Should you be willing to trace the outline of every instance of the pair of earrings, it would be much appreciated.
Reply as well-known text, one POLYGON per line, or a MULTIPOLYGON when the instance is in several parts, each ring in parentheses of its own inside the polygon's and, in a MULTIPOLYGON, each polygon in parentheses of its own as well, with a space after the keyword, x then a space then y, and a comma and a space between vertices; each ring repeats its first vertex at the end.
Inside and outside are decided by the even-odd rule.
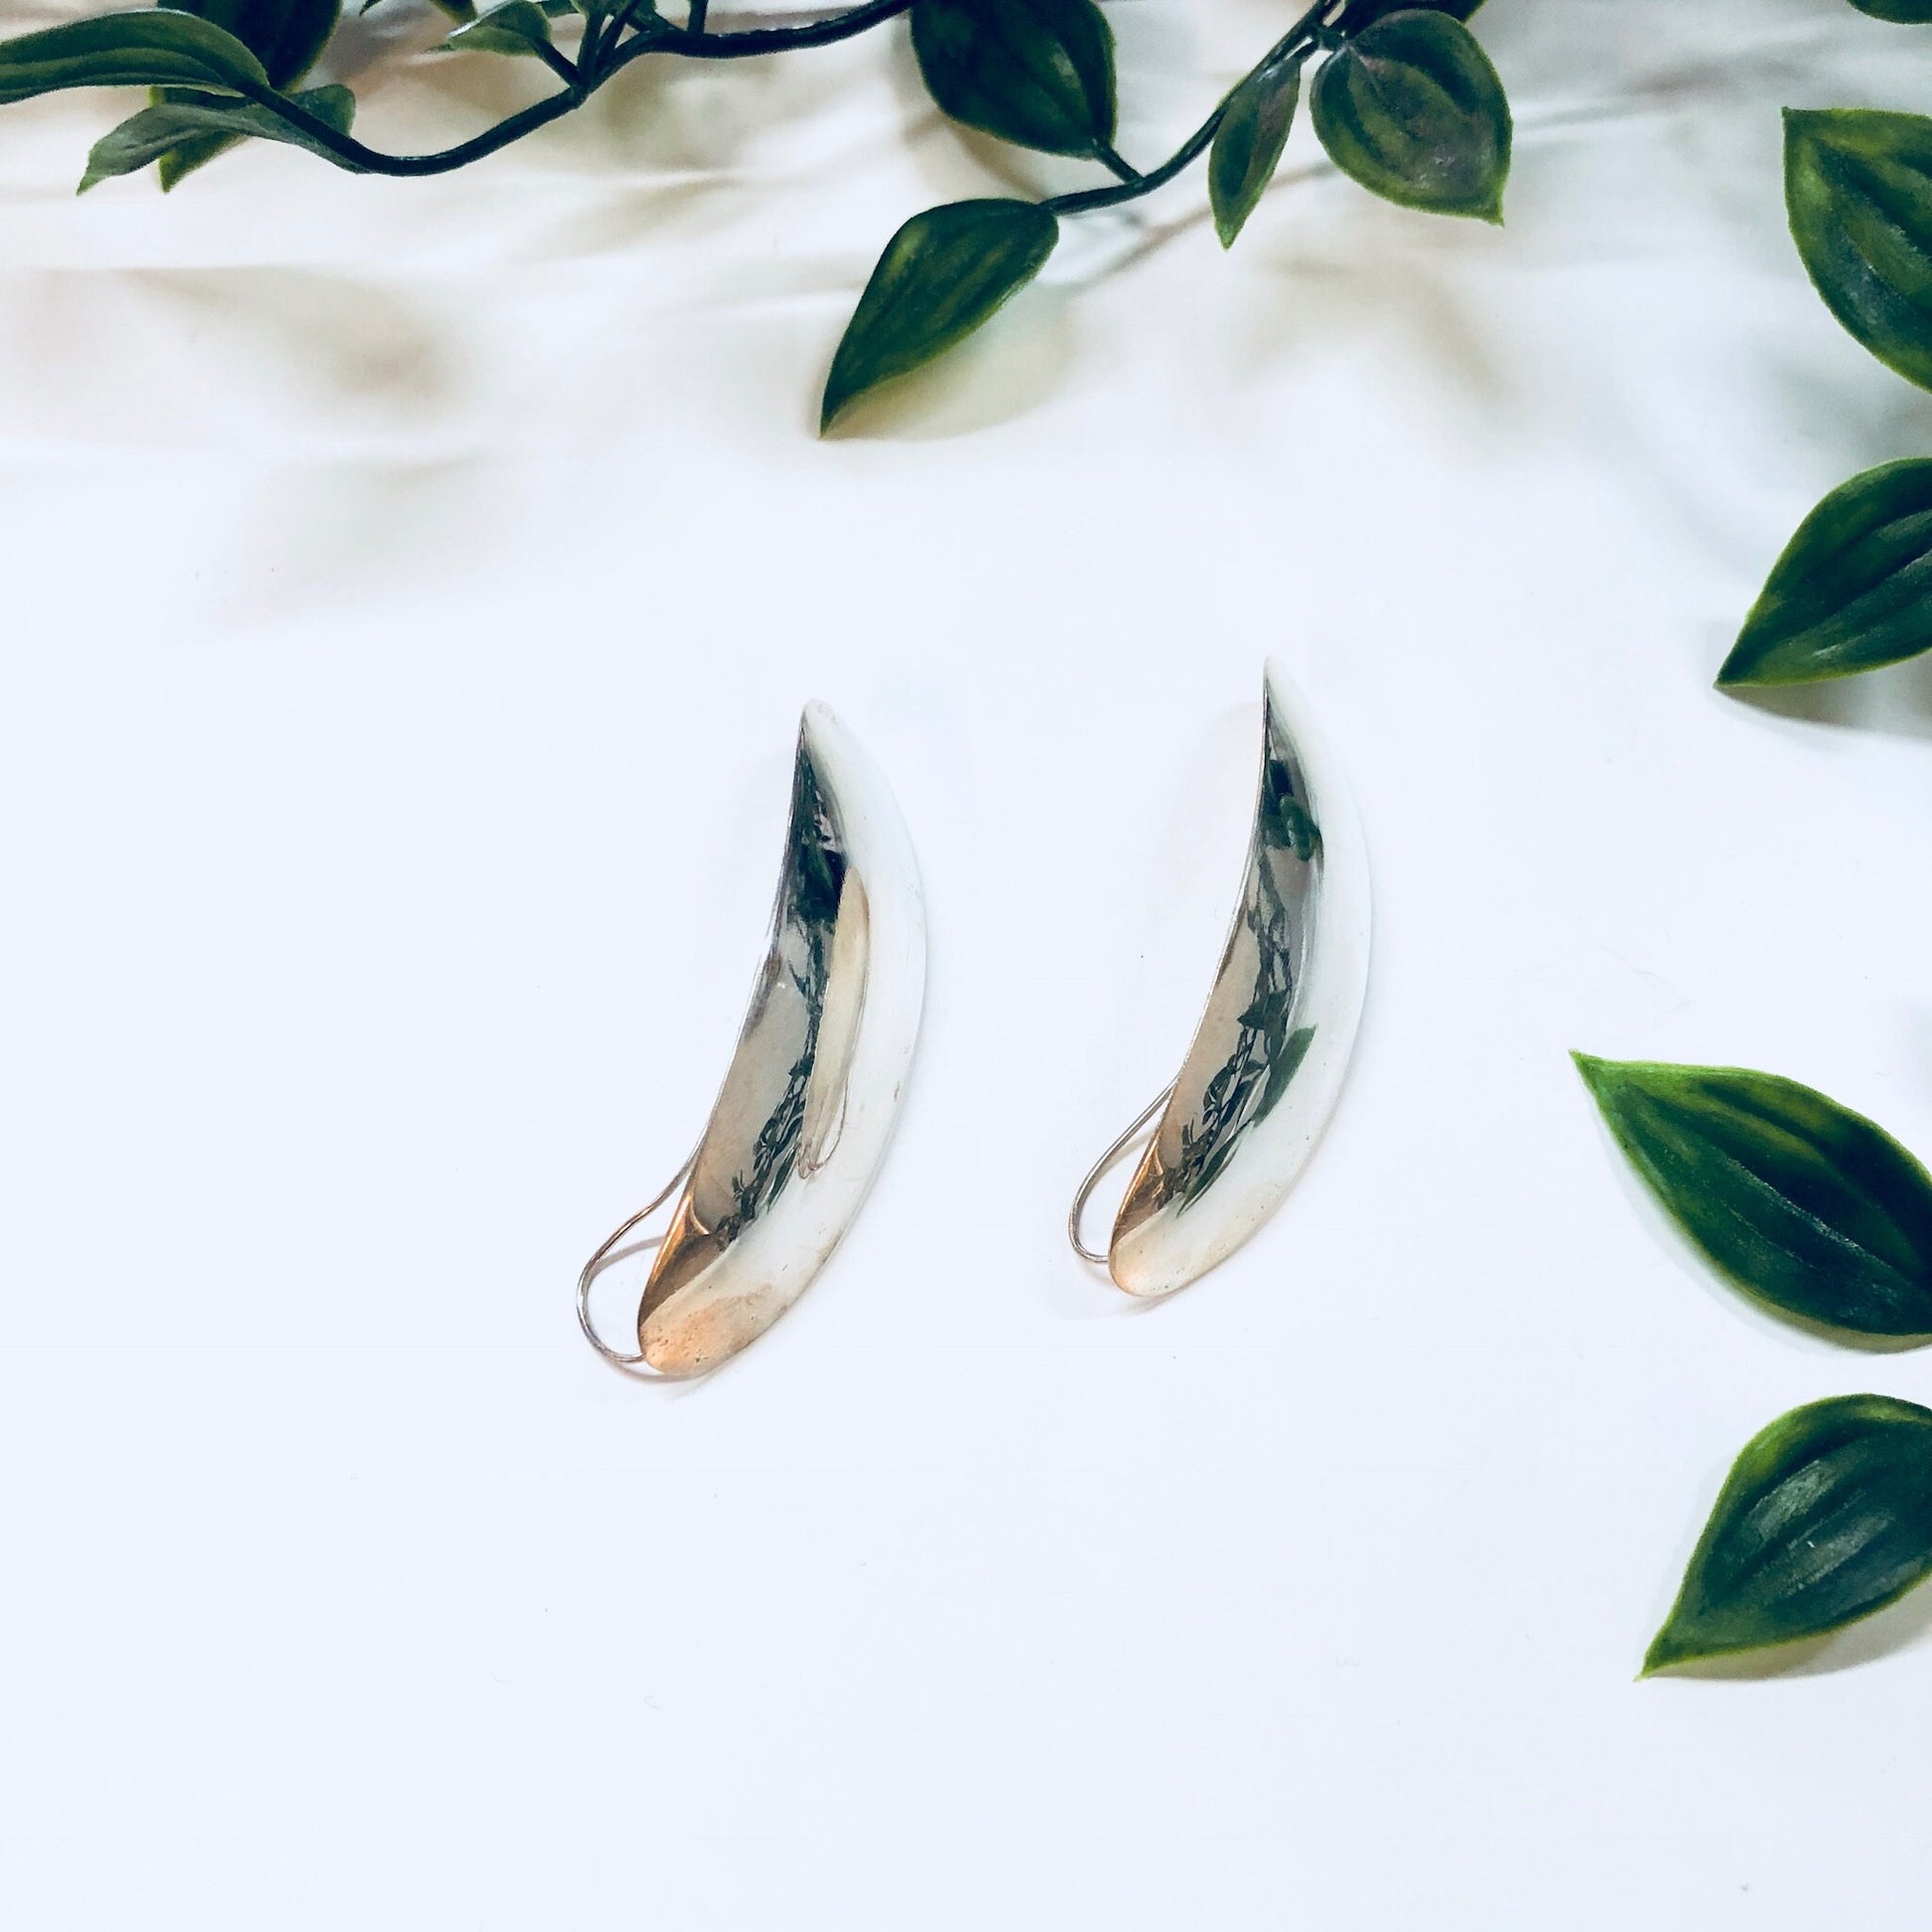
MULTIPOLYGON (((696 1149, 662 1191, 603 1242, 579 1276, 577 1312, 586 1337, 611 1362, 676 1378, 707 1372, 760 1335, 804 1291, 855 1217, 884 1155, 914 1050, 923 1003, 926 946, 923 897, 913 850, 890 788, 832 713, 815 702, 801 718, 784 858, 766 955, 725 1083, 696 1149), (613 1349, 595 1330, 588 1303, 597 1276, 627 1254, 655 1247, 637 1317, 637 1354, 613 1349), (637 1236, 638 1228, 676 1195, 662 1234, 637 1236)), ((1283 669, 1266 666, 1261 781, 1243 893, 1208 1005, 1178 1075, 1094 1166, 1079 1189, 1067 1222, 1073 1249, 1131 1295, 1159 1298, 1200 1277, 1237 1249, 1276 1211, 1306 1163, 1339 1095, 1366 992, 1370 914, 1366 854, 1348 790, 1283 669), (1097 1182, 1146 1141, 1103 1255, 1083 1243, 1081 1218, 1097 1182)))

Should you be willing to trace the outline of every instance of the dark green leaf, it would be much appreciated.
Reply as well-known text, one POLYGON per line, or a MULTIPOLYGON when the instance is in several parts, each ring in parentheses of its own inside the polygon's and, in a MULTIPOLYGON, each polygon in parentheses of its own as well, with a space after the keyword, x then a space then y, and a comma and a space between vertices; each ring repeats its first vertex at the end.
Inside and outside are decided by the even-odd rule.
POLYGON ((1678 1599, 1645 1658, 1645 1675, 1678 1665, 1776 1645, 1837 1630, 1889 1604, 1932 1572, 1932 1410, 1873 1394, 1824 1400, 1790 1412, 1755 1437, 1736 1459, 1691 1561, 1678 1599))
MULTIPOLYGON (((183 0, 183 8, 233 34, 259 59, 272 87, 286 93, 309 71, 333 33, 340 14, 340 0, 183 0)), ((160 157, 159 175, 164 192, 235 144, 239 136, 209 135, 189 141, 160 157)), ((171 90, 156 89, 153 105, 164 105, 171 90)))
POLYGON ((1831 493, 1806 519, 1781 557, 1717 679, 1721 687, 1790 685, 1841 677, 1897 662, 1932 648, 1932 461, 1909 459, 1866 472, 1831 493))
POLYGON ((1499 221, 1513 141, 1510 111, 1500 79, 1471 34, 1448 13, 1413 9, 1391 14, 1361 33, 1323 65, 1312 87, 1311 110, 1317 134, 1336 165, 1367 189, 1397 204, 1427 211, 1499 221))
POLYGON ((268 85, 265 72, 256 57, 232 35, 189 12, 155 9, 149 11, 93 17, 0 42, 0 105, 65 88, 117 85, 177 85, 234 92, 268 85))
POLYGON ((1850 0, 1859 11, 1880 20, 1902 24, 1932 23, 1932 0, 1850 0))
POLYGON ((453 33, 443 45, 447 51, 479 52, 514 56, 538 56, 538 50, 551 44, 549 20, 534 0, 506 0, 453 33))
POLYGON ((193 0, 183 9, 208 21, 241 41, 259 60, 272 87, 286 92, 309 71, 333 33, 340 13, 340 0, 193 0))
MULTIPOLYGON (((84 192, 102 180, 136 172, 160 158, 208 140, 231 140, 251 136, 296 145, 346 167, 324 143, 265 106, 221 96, 180 93, 127 119, 94 144, 78 192, 84 192)), ((347 86, 332 85, 295 94, 292 101, 339 133, 347 134, 353 118, 354 98, 347 86)))
POLYGON ((1617 1143, 1669 1212, 1716 1266, 1756 1299, 1779 1311, 1825 1326, 1868 1336, 1932 1336, 1932 1178, 1913 1157, 1875 1125, 1807 1087, 1775 1076, 1738 1069, 1609 1062, 1577 1053, 1576 1061, 1617 1143))
POLYGON ((1088 156, 1114 139, 1116 112, 1112 31, 1093 0, 916 0, 911 16, 912 43, 925 83, 935 103, 953 119, 1022 146, 1056 154, 1088 156))
POLYGON ((1208 189, 1217 233, 1224 247, 1230 247, 1274 176, 1289 133, 1300 92, 1303 59, 1299 58, 1264 66, 1248 75, 1233 91, 1213 141, 1208 164, 1208 189))
POLYGON ((822 399, 821 434, 854 399, 883 382, 928 362, 985 323, 1013 294, 1035 277, 1053 249, 1059 232, 1056 217, 1035 204, 992 198, 942 206, 912 217, 895 234, 878 264, 838 346, 822 399))
POLYGON ((1932 387, 1932 118, 1863 110, 1789 111, 1785 115, 1786 197, 1792 231, 1805 265, 1828 306, 1850 333, 1882 361, 1921 386, 1932 387))

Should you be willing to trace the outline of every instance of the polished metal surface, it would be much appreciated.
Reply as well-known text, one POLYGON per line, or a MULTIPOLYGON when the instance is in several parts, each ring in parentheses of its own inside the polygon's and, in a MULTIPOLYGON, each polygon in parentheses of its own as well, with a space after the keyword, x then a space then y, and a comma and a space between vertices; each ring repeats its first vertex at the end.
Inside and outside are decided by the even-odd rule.
POLYGON ((1078 1228, 1088 1196, 1158 1108, 1160 1117, 1119 1209, 1105 1259, 1114 1282, 1136 1297, 1159 1297, 1195 1280, 1234 1252, 1276 1211, 1306 1164, 1339 1096, 1366 993, 1370 916, 1366 855, 1351 797, 1288 674, 1272 661, 1265 674, 1262 771, 1249 862, 1236 916, 1207 1008, 1173 1087, 1095 1165, 1076 1198, 1068 1229, 1076 1252, 1095 1260, 1078 1228))
POLYGON ((767 951, 734 1057, 650 1269, 638 1312, 636 1357, 612 1349, 597 1336, 587 1314, 590 1287, 650 1209, 628 1219, 588 1262, 578 1290, 585 1332, 608 1359, 677 1377, 709 1371, 763 1332, 809 1284, 855 1216, 886 1149, 917 1035, 926 970, 924 908, 915 860, 891 790, 828 709, 814 703, 801 722, 784 858, 767 951))

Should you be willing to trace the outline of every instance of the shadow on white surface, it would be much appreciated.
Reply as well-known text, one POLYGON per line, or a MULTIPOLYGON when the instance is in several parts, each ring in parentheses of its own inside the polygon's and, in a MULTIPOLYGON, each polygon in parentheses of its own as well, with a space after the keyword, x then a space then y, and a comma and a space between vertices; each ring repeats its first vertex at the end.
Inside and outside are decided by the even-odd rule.
POLYGON ((1760 1651, 1677 1667, 1649 1681, 1659 1683, 1673 1679, 1759 1684, 1778 1679, 1828 1676, 1882 1661, 1923 1642, 1932 1625, 1932 1585, 1921 1585, 1887 1607, 1838 1632, 1760 1651))
POLYGON ((1895 666, 1822 684, 1781 689, 1743 690, 1725 694, 1759 719, 1920 740, 1932 739, 1932 653, 1895 666))

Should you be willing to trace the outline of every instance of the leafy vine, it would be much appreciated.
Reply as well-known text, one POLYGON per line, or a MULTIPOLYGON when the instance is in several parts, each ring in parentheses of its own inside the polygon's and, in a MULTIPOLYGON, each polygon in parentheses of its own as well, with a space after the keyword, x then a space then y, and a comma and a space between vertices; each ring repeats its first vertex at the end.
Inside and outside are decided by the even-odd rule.
POLYGON ((706 0, 685 0, 682 21, 664 19, 653 0, 504 0, 476 15, 471 0, 437 0, 462 22, 443 45, 451 52, 539 60, 557 78, 557 90, 457 145, 424 154, 384 153, 354 136, 355 97, 345 84, 301 86, 337 27, 342 0, 186 0, 186 4, 98 16, 0 42, 0 104, 74 86, 148 86, 151 102, 94 143, 79 188, 155 167, 165 189, 248 138, 290 143, 352 173, 427 177, 473 164, 571 112, 634 62, 651 56, 721 62, 837 44, 908 15, 912 48, 930 97, 950 119, 1023 148, 1092 162, 1107 181, 1036 201, 1002 196, 951 203, 914 215, 890 239, 837 348, 821 399, 822 431, 861 396, 934 358, 975 331, 1041 270, 1066 219, 1150 197, 1206 155, 1208 196, 1221 242, 1231 246, 1274 176, 1311 67, 1311 113, 1318 138, 1340 169, 1382 198, 1425 211, 1499 221, 1511 151, 1512 121, 1502 82, 1466 25, 1482 0, 1316 0, 1170 156, 1145 172, 1116 152, 1118 105, 1112 31, 1095 0, 873 0, 804 25, 713 30, 706 0))

